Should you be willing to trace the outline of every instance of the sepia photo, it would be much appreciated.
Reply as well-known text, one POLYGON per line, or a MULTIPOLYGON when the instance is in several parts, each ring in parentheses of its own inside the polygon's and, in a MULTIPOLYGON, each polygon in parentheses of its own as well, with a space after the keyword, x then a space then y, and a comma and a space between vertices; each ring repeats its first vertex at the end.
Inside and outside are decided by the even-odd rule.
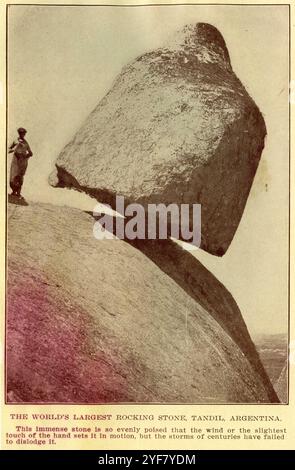
POLYGON ((7 229, 5 403, 11 404, 288 404, 289 290, 289 12, 287 5, 131 5, 9 5, 7 9, 7 229))

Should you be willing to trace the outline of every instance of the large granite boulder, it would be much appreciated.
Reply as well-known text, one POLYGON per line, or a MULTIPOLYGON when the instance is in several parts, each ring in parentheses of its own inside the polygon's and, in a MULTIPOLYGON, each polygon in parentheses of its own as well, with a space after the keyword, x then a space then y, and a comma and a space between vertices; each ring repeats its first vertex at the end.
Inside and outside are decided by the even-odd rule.
POLYGON ((223 285, 192 256, 176 246, 174 255, 172 242, 164 243, 158 253, 146 243, 134 246, 123 241, 113 240, 97 241, 93 235, 94 217, 77 210, 42 204, 19 206, 9 204, 7 344, 7 397, 9 402, 116 402, 239 403, 277 402, 277 397, 265 373, 236 303, 223 285))
POLYGON ((138 202, 146 207, 148 203, 202 204, 202 248, 212 254, 223 255, 231 242, 243 212, 264 144, 266 132, 264 120, 258 108, 232 70, 228 51, 224 39, 216 28, 208 24, 199 23, 187 26, 170 40, 165 47, 142 55, 123 69, 110 90, 90 115, 74 137, 57 158, 56 170, 50 177, 51 185, 71 187, 86 192, 101 202, 113 204, 116 195, 124 196, 127 202, 138 202))

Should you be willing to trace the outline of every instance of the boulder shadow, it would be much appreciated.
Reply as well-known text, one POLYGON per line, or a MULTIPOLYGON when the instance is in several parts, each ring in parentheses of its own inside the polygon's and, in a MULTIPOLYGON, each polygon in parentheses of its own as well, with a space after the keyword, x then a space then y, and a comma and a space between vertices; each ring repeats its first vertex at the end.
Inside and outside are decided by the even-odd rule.
MULTIPOLYGON (((192 298, 205 309, 207 313, 213 317, 232 339, 237 345, 246 357, 253 368, 260 377, 269 395, 271 403, 279 403, 279 399, 263 366, 260 357, 252 340, 238 306, 232 295, 226 288, 191 252, 184 249, 178 244, 169 238, 156 240, 140 239, 131 240, 125 239, 124 241, 140 251, 146 256, 174 281, 192 298)), ((116 219, 103 213, 104 223, 109 217, 111 227, 111 218, 113 221, 116 219)), ((98 221, 100 217, 95 216, 91 211, 84 211, 98 221)), ((129 219, 125 219, 126 224, 129 219)))

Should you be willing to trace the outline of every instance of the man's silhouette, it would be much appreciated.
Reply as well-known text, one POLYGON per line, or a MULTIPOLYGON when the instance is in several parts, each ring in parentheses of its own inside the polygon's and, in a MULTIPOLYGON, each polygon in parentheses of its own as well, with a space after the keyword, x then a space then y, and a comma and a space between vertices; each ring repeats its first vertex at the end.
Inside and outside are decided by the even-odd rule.
POLYGON ((23 183, 24 176, 28 165, 28 160, 33 154, 28 143, 25 139, 26 129, 20 127, 18 130, 19 137, 9 146, 9 153, 13 153, 13 155, 10 172, 10 186, 12 190, 12 196, 17 196, 15 197, 21 198, 21 190, 23 183))

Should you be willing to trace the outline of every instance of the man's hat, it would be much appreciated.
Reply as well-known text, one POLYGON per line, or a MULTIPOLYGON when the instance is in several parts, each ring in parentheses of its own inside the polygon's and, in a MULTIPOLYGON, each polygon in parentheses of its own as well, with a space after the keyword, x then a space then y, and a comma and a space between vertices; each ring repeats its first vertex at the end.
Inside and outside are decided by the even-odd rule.
POLYGON ((27 133, 26 129, 25 129, 21 127, 17 129, 18 133, 27 133))

